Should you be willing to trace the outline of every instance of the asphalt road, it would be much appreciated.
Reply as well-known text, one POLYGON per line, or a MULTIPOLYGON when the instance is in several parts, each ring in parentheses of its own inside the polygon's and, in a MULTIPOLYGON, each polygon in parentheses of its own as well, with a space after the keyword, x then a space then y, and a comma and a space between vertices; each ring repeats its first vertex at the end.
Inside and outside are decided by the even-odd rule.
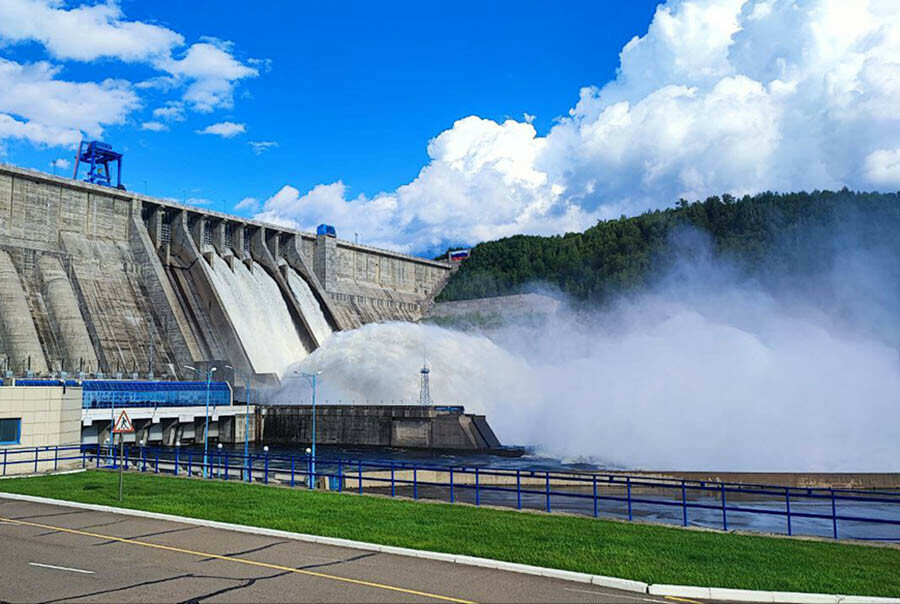
POLYGON ((340 547, 320 545, 130 516, 0 499, 0 600, 7 602, 513 602, 604 602, 672 604, 673 600, 564 581, 340 547))

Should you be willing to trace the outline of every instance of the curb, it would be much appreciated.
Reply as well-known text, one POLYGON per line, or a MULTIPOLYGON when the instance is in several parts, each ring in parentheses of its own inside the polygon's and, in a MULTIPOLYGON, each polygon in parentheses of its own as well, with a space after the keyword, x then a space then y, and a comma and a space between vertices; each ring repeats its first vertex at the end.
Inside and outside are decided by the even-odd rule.
POLYGON ((559 579, 649 595, 749 602, 813 604, 900 604, 900 598, 852 596, 796 592, 781 592, 748 590, 725 588, 653 584, 620 578, 547 568, 476 557, 382 545, 340 538, 328 537, 193 518, 153 512, 10 493, 0 492, 0 498, 84 509, 175 522, 244 533, 262 535, 312 543, 399 555, 559 579))

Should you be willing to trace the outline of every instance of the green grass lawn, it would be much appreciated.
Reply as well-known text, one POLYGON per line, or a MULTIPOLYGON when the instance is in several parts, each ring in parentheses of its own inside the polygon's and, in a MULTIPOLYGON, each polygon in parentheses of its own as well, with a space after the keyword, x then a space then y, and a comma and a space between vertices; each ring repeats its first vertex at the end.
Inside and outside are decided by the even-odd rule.
POLYGON ((900 596, 900 549, 805 540, 729 534, 566 516, 477 508, 470 506, 420 502, 226 482, 125 473, 125 502, 117 502, 117 473, 97 470, 74 474, 0 480, 0 491, 122 507, 390 545, 491 558, 548 567, 633 579, 648 582, 769 590, 891 596, 900 596))

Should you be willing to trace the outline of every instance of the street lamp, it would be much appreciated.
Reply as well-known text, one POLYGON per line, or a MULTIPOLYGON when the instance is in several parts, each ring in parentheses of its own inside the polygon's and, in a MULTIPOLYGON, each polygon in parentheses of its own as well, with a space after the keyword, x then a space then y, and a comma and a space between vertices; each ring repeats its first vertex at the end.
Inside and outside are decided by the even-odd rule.
POLYGON ((245 445, 244 450, 245 462, 247 466, 247 477, 244 479, 249 481, 252 469, 250 468, 249 447, 249 425, 250 417, 251 383, 252 378, 249 372, 246 373, 236 369, 230 365, 226 365, 225 367, 244 377, 245 381, 246 398, 245 429, 245 445))
POLYGON ((311 374, 298 371, 294 371, 293 374, 305 378, 312 388, 312 426, 311 459, 311 478, 309 488, 314 488, 316 473, 315 469, 316 451, 316 398, 317 378, 322 372, 321 370, 311 374))
MULTIPOLYGON (((206 406, 206 410, 204 436, 204 459, 203 457, 204 478, 208 478, 208 440, 209 418, 209 405, 210 399, 211 379, 212 375, 217 369, 215 366, 207 370, 206 406)), ((199 371, 196 368, 185 365, 185 368, 192 370, 196 373, 199 371)))

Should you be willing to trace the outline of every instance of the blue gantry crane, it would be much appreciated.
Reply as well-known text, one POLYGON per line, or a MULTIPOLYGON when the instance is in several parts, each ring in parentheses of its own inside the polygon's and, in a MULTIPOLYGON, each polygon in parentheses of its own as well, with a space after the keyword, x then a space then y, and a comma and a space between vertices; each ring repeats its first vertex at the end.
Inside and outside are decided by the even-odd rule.
POLYGON ((89 170, 84 181, 89 183, 112 187, 122 190, 126 189, 121 183, 122 163, 122 154, 114 151, 109 144, 98 141, 81 141, 75 160, 73 179, 77 179, 79 168, 81 163, 89 165, 89 170), (116 182, 114 186, 112 180, 111 163, 116 163, 116 182))

